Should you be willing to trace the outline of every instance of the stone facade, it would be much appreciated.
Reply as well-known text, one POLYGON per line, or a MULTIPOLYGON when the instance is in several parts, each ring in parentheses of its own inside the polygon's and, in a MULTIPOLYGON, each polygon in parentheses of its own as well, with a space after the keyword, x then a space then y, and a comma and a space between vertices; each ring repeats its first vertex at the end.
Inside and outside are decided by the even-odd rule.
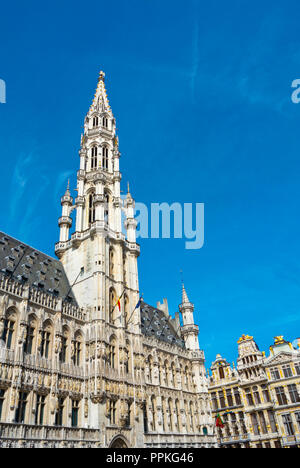
POLYGON ((265 351, 261 353, 252 336, 243 335, 238 342, 238 353, 237 366, 231 365, 218 354, 216 360, 212 365, 209 389, 214 419, 220 414, 224 427, 218 429, 218 442, 221 447, 275 448, 286 447, 300 447, 300 352, 298 343, 292 344, 284 340, 282 336, 276 337, 274 345, 270 347, 270 354, 267 358, 265 351))
POLYGON ((134 201, 128 188, 127 196, 123 199, 120 191, 121 175, 119 165, 120 155, 115 119, 110 108, 105 87, 105 76, 101 71, 93 102, 85 119, 79 154, 80 168, 77 174, 77 198, 73 200, 69 186, 61 200, 62 214, 59 219, 60 235, 55 251, 58 261, 0 232, 0 447, 216 447, 215 429, 209 402, 208 384, 204 363, 204 354, 198 343, 198 328, 194 323, 194 308, 183 285, 180 309, 182 326, 177 313, 174 319, 169 314, 167 300, 153 308, 140 299, 137 259, 141 251, 136 241, 136 221, 134 217, 134 201), (73 216, 77 221, 71 234, 73 216))

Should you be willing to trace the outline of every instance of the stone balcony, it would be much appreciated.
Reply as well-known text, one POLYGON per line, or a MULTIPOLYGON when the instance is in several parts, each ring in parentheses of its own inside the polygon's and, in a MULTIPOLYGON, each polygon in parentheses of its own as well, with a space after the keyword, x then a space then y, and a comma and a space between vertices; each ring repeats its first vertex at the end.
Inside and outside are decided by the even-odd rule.
POLYGON ((250 441, 250 437, 251 437, 249 433, 244 433, 246 434, 237 434, 239 435, 221 437, 220 440, 220 444, 223 445, 227 445, 242 444, 250 441))
POLYGON ((300 445, 300 435, 293 435, 295 436, 290 436, 284 437, 280 440, 282 440, 282 444, 285 448, 286 447, 294 445, 300 445))
POLYGON ((94 429, 66 427, 48 426, 42 426, 11 423, 0 423, 0 448, 34 448, 48 448, 78 447, 89 448, 96 448, 100 447, 100 432, 94 429))

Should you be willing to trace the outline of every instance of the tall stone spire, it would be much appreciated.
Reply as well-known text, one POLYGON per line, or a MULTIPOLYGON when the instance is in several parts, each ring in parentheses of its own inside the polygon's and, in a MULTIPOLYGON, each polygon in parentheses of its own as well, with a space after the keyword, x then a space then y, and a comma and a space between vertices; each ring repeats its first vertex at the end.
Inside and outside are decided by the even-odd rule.
POLYGON ((82 135, 79 153, 80 161, 80 168, 77 174, 77 197, 74 204, 69 192, 63 198, 64 208, 63 215, 60 220, 61 226, 60 242, 56 244, 56 253, 64 265, 71 285, 75 281, 82 267, 85 274, 80 277, 80 282, 74 286, 74 292, 80 305, 92 307, 104 320, 110 320, 110 303, 116 301, 122 294, 129 307, 137 303, 139 295, 137 260, 139 253, 139 247, 136 243, 136 221, 134 217, 134 200, 130 194, 123 202, 121 195, 120 185, 122 177, 119 166, 120 154, 115 120, 109 103, 105 86, 105 72, 100 72, 96 90, 93 101, 84 120, 84 130, 82 135), (69 216, 72 210, 76 210, 76 221, 75 232, 69 236, 69 229, 72 221, 69 216), (125 226, 127 230, 126 235, 122 228, 122 211, 126 214, 125 226), (130 291, 126 297, 124 291, 124 283, 130 291), (129 296, 134 297, 130 300, 129 304, 129 296))
POLYGON ((98 84, 95 92, 93 101, 91 106, 89 112, 95 112, 93 111, 100 112, 109 112, 112 116, 112 112, 110 107, 106 89, 105 86, 105 73, 102 71, 100 71, 98 80, 98 84))
POLYGON ((184 283, 182 283, 182 304, 190 303, 190 302, 187 295, 185 288, 184 283))
POLYGON ((183 326, 182 329, 182 334, 183 334, 187 349, 198 350, 199 348, 198 334, 199 332, 198 326, 194 322, 194 304, 191 303, 188 298, 184 283, 182 283, 182 302, 179 306, 180 311, 182 315, 183 326))

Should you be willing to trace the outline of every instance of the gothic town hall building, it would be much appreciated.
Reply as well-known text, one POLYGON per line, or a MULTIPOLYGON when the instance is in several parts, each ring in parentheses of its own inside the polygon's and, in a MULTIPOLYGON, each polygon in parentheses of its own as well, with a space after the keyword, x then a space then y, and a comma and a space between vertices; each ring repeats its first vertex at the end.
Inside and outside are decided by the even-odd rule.
POLYGON ((61 200, 62 214, 59 220, 60 238, 54 249, 58 260, 48 256, 3 233, 0 236, 0 447, 125 447, 216 447, 203 353, 198 343, 198 328, 194 322, 193 307, 183 285, 181 306, 173 319, 169 314, 167 300, 153 307, 140 300, 137 260, 141 251, 136 241, 136 221, 134 217, 134 201, 129 191, 124 201, 120 197, 121 174, 119 167, 120 155, 115 121, 105 90, 105 75, 101 71, 93 102, 85 119, 80 151, 80 167, 77 174, 77 197, 74 201, 68 187, 61 200), (126 236, 122 227, 122 214, 125 219, 126 236), (71 234, 73 212, 76 222, 71 234))

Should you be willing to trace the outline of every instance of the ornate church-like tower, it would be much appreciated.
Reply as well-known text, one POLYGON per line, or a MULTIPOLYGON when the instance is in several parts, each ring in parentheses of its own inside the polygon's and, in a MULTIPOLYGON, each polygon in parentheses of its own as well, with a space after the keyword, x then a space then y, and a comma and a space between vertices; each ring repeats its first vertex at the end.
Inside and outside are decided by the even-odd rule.
POLYGON ((79 306, 88 307, 95 317, 112 324, 125 326, 124 321, 118 322, 115 305, 120 296, 124 310, 131 310, 138 301, 139 293, 137 258, 139 254, 139 247, 136 243, 136 222, 134 218, 134 202, 129 191, 125 200, 121 200, 120 189, 121 174, 119 167, 120 154, 115 120, 108 100, 104 82, 105 74, 100 72, 98 83, 93 102, 85 119, 79 154, 80 158, 80 168, 77 174, 77 197, 74 204, 68 188, 61 200, 62 208, 62 216, 59 220, 60 232, 60 240, 56 247, 56 253, 63 264, 79 306), (76 215, 75 231, 70 237, 69 232, 72 223, 71 214, 75 209, 76 215), (127 236, 123 234, 125 226, 127 236))
MULTIPOLYGON (((139 246, 136 242, 136 222, 134 218, 134 201, 128 189, 127 196, 122 198, 120 190, 121 175, 119 165, 120 154, 115 119, 109 104, 105 87, 105 74, 100 72, 98 83, 93 102, 84 121, 84 132, 81 137, 80 158, 80 168, 77 174, 77 196, 74 205, 68 188, 61 200, 62 208, 62 216, 59 220, 60 232, 60 240, 56 245, 56 253, 63 265, 78 305, 86 310, 87 314, 86 334, 88 341, 86 360, 89 364, 89 383, 92 389, 89 403, 91 417, 88 423, 95 427, 105 426, 107 418, 113 421, 118 411, 118 419, 125 422, 130 411, 137 419, 142 408, 138 403, 139 398, 136 394, 135 383, 130 377, 134 375, 134 368, 142 355, 142 343, 140 331, 140 310, 136 306, 139 301, 139 286, 137 261, 140 251, 139 246), (75 232, 70 235, 69 230, 72 225, 72 211, 76 217, 75 232), (124 395, 122 401, 115 404, 119 398, 120 390, 124 395)), ((140 376, 139 385, 143 384, 140 376)), ((135 439, 132 444, 139 444, 135 439)))

